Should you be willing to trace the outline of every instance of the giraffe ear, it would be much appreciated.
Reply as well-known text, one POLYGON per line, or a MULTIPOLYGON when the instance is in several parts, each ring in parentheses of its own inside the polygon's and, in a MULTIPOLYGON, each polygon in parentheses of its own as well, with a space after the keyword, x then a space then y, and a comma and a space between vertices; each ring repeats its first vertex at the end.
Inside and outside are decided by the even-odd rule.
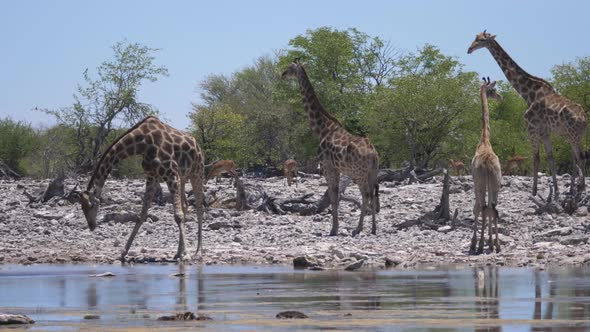
POLYGON ((488 38, 492 40, 494 40, 496 36, 497 35, 489 35, 488 38))
POLYGON ((302 61, 301 66, 305 68, 307 66, 307 62, 303 62, 302 61))

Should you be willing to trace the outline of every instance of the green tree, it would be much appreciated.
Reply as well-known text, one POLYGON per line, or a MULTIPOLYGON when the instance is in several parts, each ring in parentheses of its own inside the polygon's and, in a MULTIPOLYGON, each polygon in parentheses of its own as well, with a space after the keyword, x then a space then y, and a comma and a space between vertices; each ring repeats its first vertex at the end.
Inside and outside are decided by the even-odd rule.
POLYGON ((33 152, 25 160, 25 167, 28 175, 35 177, 46 178, 52 177, 71 168, 70 162, 72 161, 65 157, 72 154, 75 147, 75 134, 74 129, 63 124, 59 124, 52 127, 36 129, 37 143, 33 152))
MULTIPOLYGON (((578 58, 574 61, 555 66, 550 70, 553 76, 552 83, 558 92, 564 96, 582 105, 586 112, 587 119, 590 119, 590 86, 590 57, 587 56, 578 58)), ((565 140, 561 139, 557 139, 555 146, 555 159, 559 170, 569 172, 571 167, 571 148, 565 140)), ((590 138, 590 131, 586 130, 586 145, 590 138)))
POLYGON ((114 54, 114 59, 103 62, 97 69, 97 78, 92 78, 87 69, 83 75, 85 84, 77 86, 77 91, 74 95, 74 106, 57 109, 44 109, 43 111, 56 117, 60 123, 74 129, 76 145, 75 153, 73 157, 75 168, 79 170, 89 170, 100 155, 101 151, 109 136, 117 129, 125 125, 131 125, 148 115, 157 113, 156 109, 150 105, 137 100, 137 94, 142 84, 147 81, 154 82, 163 76, 167 76, 168 72, 165 67, 156 65, 153 53, 158 50, 135 43, 119 42, 112 47, 114 54))
POLYGON ((554 66, 551 70, 553 77, 552 83, 558 92, 568 98, 582 105, 586 111, 590 110, 590 57, 579 57, 575 61, 554 66))
POLYGON ((501 161, 504 168, 507 160, 512 156, 519 155, 527 158, 526 164, 530 164, 532 155, 530 141, 524 118, 524 113, 527 108, 527 104, 513 88, 509 83, 500 81, 497 86, 498 91, 503 98, 502 102, 495 102, 490 104, 490 112, 491 142, 495 152, 501 161))
MULTIPOLYGON (((367 97, 377 88, 383 85, 393 75, 399 54, 389 43, 383 41, 377 37, 372 37, 355 29, 339 30, 327 27, 322 27, 314 30, 308 30, 305 35, 299 35, 289 41, 290 50, 280 58, 280 67, 284 68, 295 58, 300 58, 307 63, 307 72, 324 107, 331 113, 341 120, 346 129, 355 134, 365 134, 361 119, 367 108, 367 97)), ((302 107, 299 99, 298 110, 302 107)))
POLYGON ((204 152, 206 159, 211 162, 217 159, 233 159, 238 165, 248 164, 250 150, 247 144, 244 144, 246 138, 242 130, 244 123, 243 116, 232 111, 227 105, 219 104, 214 104, 210 106, 198 105, 193 106, 194 111, 189 116, 191 120, 193 128, 193 136, 195 136, 204 152))
POLYGON ((220 75, 210 76, 201 83, 201 103, 194 103, 191 118, 195 135, 206 151, 218 158, 239 160, 241 164, 265 164, 274 165, 294 153, 292 149, 293 126, 300 123, 292 120, 296 115, 281 98, 281 94, 277 92, 277 85, 281 84, 276 58, 264 56, 257 59, 253 65, 233 74, 230 78, 220 75))
POLYGON ((441 53, 439 49, 431 45, 426 45, 415 54, 410 54, 400 59, 398 75, 390 80, 387 86, 378 90, 372 97, 371 112, 364 120, 384 162, 396 165, 404 161, 420 167, 427 167, 442 160, 446 163, 448 157, 459 159, 470 156, 479 136, 480 121, 478 103, 478 79, 475 73, 462 71, 462 66, 457 60, 441 53))

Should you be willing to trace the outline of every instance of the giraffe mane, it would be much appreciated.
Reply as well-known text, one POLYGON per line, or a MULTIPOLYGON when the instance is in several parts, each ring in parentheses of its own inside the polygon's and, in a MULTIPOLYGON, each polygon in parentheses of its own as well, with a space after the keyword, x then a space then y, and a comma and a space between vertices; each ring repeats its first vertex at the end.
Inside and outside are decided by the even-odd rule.
MULTIPOLYGON (((518 68, 527 75, 528 75, 531 80, 538 81, 546 85, 553 90, 554 90, 553 86, 550 83, 543 79, 539 77, 533 75, 529 73, 524 69, 513 59, 512 60, 512 62, 515 63, 518 68)), ((504 50, 502 46, 495 40, 493 41, 497 44, 496 46, 501 49, 501 50, 511 58, 510 54, 504 50)))
MULTIPOLYGON (((318 102, 320 106, 320 112, 332 121, 333 121, 341 127, 344 128, 344 127, 340 121, 325 109, 318 97, 315 91, 315 88, 310 83, 310 89, 311 87, 312 91, 316 97, 318 102)), ((300 69, 302 70, 304 75, 309 79, 304 67, 300 64, 299 65, 300 69)))

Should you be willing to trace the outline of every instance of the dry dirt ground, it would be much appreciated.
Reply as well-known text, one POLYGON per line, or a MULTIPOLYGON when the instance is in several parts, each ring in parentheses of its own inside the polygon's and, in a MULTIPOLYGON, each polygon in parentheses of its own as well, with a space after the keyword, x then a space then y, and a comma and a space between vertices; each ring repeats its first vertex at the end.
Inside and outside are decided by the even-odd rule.
MULTIPOLYGON (((197 223, 194 208, 190 206, 187 224, 188 247, 195 263, 214 264, 292 264, 295 257, 305 256, 309 261, 326 268, 343 268, 361 260, 363 267, 383 267, 386 263, 401 268, 452 264, 467 265, 494 265, 543 267, 561 265, 578 265, 590 263, 589 236, 590 219, 587 206, 580 207, 575 214, 535 214, 535 205, 530 199, 532 181, 530 177, 504 177, 498 209, 501 217, 501 253, 491 253, 487 250, 481 255, 469 255, 474 194, 470 175, 452 178, 450 202, 451 210, 458 209, 458 227, 443 227, 434 230, 419 226, 397 229, 400 224, 418 218, 433 209, 438 204, 442 189, 442 177, 436 177, 426 183, 412 184, 382 183, 380 189, 381 211, 378 215, 377 236, 370 234, 370 218, 365 218, 365 229, 357 238, 350 235, 358 221, 359 211, 353 203, 342 202, 340 206, 340 235, 330 237, 331 215, 328 209, 319 215, 303 216, 294 214, 276 215, 254 210, 240 211, 230 208, 209 207, 205 215, 203 252, 195 257, 197 223)), ((144 187, 143 180, 108 180, 105 186, 97 230, 90 232, 79 205, 55 199, 45 204, 29 203, 22 190, 32 192, 45 186, 49 182, 25 179, 16 181, 0 181, 0 264, 65 263, 73 262, 119 264, 117 259, 133 227, 133 222, 99 222, 106 213, 136 213, 140 210, 144 187)), ((142 227, 131 248, 128 257, 137 263, 170 261, 176 252, 178 229, 173 217, 172 207, 169 203, 162 206, 154 206, 149 210, 158 220, 149 219, 142 227)), ((251 188, 259 186, 270 196, 284 199, 313 194, 312 199, 318 200, 326 189, 326 181, 318 176, 302 178, 298 187, 287 187, 282 177, 266 179, 243 178, 244 183, 251 188)), ((207 185, 208 195, 215 191, 220 202, 236 196, 229 179, 222 179, 220 185, 212 181, 207 185)), ((549 177, 543 176, 540 183, 541 194, 547 196, 549 177)), ((357 187, 351 184, 345 194, 360 199, 357 187)), ((569 178, 558 178, 562 192, 569 178)), ((66 180, 66 188, 72 188, 76 180, 66 180)), ((86 184, 86 179, 80 179, 82 189, 86 184)))

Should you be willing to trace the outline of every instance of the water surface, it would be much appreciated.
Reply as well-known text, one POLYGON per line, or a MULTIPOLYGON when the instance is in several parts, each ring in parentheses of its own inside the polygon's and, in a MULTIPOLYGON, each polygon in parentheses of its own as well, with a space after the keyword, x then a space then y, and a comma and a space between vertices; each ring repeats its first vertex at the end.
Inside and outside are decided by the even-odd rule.
POLYGON ((413 331, 590 331, 590 269, 564 269, 543 271, 519 268, 444 268, 433 270, 383 270, 359 272, 327 271, 294 271, 291 267, 142 265, 128 266, 40 265, 32 266, 0 265, 0 312, 25 314, 37 321, 28 331, 96 329, 117 330, 184 330, 188 327, 199 327, 205 330, 271 331, 282 330, 330 330, 413 331), (183 311, 189 311, 210 316, 213 321, 173 322, 158 321, 157 317, 183 311), (277 320, 274 315, 285 310, 297 310, 309 315, 309 320, 277 320), (113 272, 116 276, 107 278, 89 277, 107 271, 113 272), (99 320, 83 320, 85 314, 98 314, 99 320), (172 276, 183 272, 184 277, 172 276))

